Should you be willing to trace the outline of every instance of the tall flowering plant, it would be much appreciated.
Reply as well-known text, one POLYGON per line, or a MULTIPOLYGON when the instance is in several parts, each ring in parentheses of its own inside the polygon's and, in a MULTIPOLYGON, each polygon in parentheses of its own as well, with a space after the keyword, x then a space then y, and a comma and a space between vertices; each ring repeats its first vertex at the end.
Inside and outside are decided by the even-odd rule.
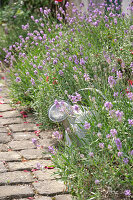
MULTIPOLYGON (((65 14, 65 24, 62 19, 63 9, 59 7, 59 11, 56 15, 58 23, 50 18, 51 13, 49 9, 39 9, 43 16, 38 19, 31 15, 31 18, 37 27, 31 33, 27 24, 23 26, 27 34, 25 38, 20 35, 20 43, 16 43, 4 50, 6 54, 5 63, 10 64, 11 89, 13 98, 33 108, 44 128, 51 124, 48 118, 47 113, 49 106, 55 102, 58 107, 58 98, 70 102, 72 113, 76 113, 78 117, 72 127, 68 127, 66 131, 71 135, 75 134, 76 138, 70 147, 64 144, 60 147, 61 151, 49 146, 50 153, 53 153, 53 161, 58 168, 62 179, 66 182, 71 193, 79 199, 105 199, 110 197, 115 199, 119 196, 123 198, 131 196, 131 182, 132 176, 131 172, 132 160, 132 145, 131 136, 133 125, 133 105, 132 82, 131 80, 133 68, 132 61, 132 55, 129 50, 131 46, 130 36, 132 29, 129 19, 126 18, 124 13, 119 14, 116 10, 120 10, 117 0, 115 4, 110 2, 109 6, 102 3, 98 9, 92 1, 89 2, 88 13, 82 13, 81 11, 84 4, 80 3, 80 12, 73 3, 71 4, 72 10, 72 15, 65 14), (105 7, 107 7, 107 13, 103 12, 105 7), (85 136, 81 139, 80 133, 85 136), (128 94, 124 91, 128 88, 128 94)), ((53 134, 57 139, 62 138, 59 133, 53 134)), ((66 3, 65 7, 69 8, 70 4, 66 3)))

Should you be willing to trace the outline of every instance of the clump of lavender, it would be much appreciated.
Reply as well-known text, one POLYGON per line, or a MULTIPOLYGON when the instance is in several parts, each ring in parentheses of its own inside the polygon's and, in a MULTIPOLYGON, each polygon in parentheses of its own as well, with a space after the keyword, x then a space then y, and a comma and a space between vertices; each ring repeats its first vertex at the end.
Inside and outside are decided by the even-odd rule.
MULTIPOLYGON (((63 179, 67 178, 68 184, 74 193, 82 199, 92 198, 92 194, 96 200, 99 198, 99 187, 113 189, 113 194, 116 186, 117 190, 123 191, 126 197, 131 195, 129 183, 131 181, 124 179, 124 185, 120 180, 124 177, 130 176, 130 171, 131 157, 133 153, 131 149, 131 133, 133 124, 132 115, 132 102, 133 98, 132 91, 132 80, 127 75, 133 73, 133 69, 131 45, 130 37, 132 28, 129 20, 124 18, 125 13, 119 14, 121 7, 116 0, 114 1, 110 0, 109 3, 102 3, 98 8, 94 2, 90 0, 87 12, 82 13, 82 8, 84 11, 84 6, 81 2, 79 11, 74 4, 66 3, 65 8, 71 7, 72 11, 72 16, 63 10, 59 1, 55 1, 56 7, 60 9, 55 14, 59 23, 54 22, 50 23, 50 10, 46 8, 40 8, 41 17, 37 20, 33 15, 31 18, 35 24, 36 29, 30 32, 30 25, 26 23, 22 27, 27 33, 26 37, 19 36, 20 41, 10 46, 8 50, 4 49, 6 56, 4 62, 11 66, 12 71, 11 76, 13 82, 12 89, 15 97, 32 106, 40 118, 44 128, 50 124, 47 115, 48 108, 54 103, 57 109, 63 112, 67 109, 63 102, 70 100, 71 108, 70 112, 79 117, 75 124, 80 127, 81 134, 75 129, 72 123, 67 129, 67 133, 74 137, 71 147, 64 145, 65 147, 58 152, 52 145, 48 147, 50 153, 53 154, 53 159, 58 167, 63 179), (82 110, 86 110, 82 116, 80 122, 80 115, 82 110), (80 138, 83 132, 85 132, 84 138, 80 138), (75 187, 75 180, 79 183, 75 187), (77 133, 79 138, 74 139, 77 133), (57 101, 58 98, 65 101, 57 101), (126 184, 128 189, 124 191, 126 184), (101 91, 99 94, 97 90, 101 91)), ((54 131, 52 136, 59 141, 64 137, 58 131, 54 131)), ((38 146, 37 138, 33 138, 34 145, 38 146)), ((41 168, 39 163, 36 168, 41 168)))
POLYGON ((114 140, 116 141, 115 142, 118 150, 121 150, 122 146, 121 140, 118 138, 114 140))

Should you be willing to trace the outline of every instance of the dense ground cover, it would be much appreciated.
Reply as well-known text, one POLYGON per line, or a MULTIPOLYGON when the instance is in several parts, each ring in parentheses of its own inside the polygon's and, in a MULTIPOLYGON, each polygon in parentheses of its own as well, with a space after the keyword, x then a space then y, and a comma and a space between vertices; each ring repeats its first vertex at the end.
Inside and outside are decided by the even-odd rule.
POLYGON ((48 6, 50 7, 52 2, 51 0, 31 0, 33 1, 27 0, 12 0, 14 1, 6 0, 1 0, 0 5, 0 59, 3 59, 5 55, 2 51, 3 48, 7 48, 11 45, 16 42, 19 42, 19 35, 22 35, 23 37, 27 36, 25 35, 25 31, 22 30, 22 25, 27 23, 28 24, 29 24, 30 31, 34 30, 35 29, 34 25, 35 25, 32 21, 29 16, 32 15, 36 16, 40 15, 39 8, 43 6, 43 7, 48 6))
MULTIPOLYGON (((133 117, 133 79, 133 65, 132 58, 133 54, 132 45, 132 33, 133 27, 129 18, 126 18, 124 13, 119 14, 119 6, 116 1, 108 6, 105 13, 103 8, 107 5, 102 4, 99 9, 90 1, 88 13, 84 13, 80 11, 72 4, 72 16, 65 14, 65 23, 63 19, 64 12, 60 6, 57 15, 57 22, 50 17, 50 10, 39 8, 43 16, 38 19, 31 17, 36 26, 33 32, 29 32, 29 27, 26 23, 22 29, 26 31, 27 37, 19 36, 21 42, 10 45, 9 50, 5 49, 6 56, 4 61, 10 65, 9 74, 11 81, 11 95, 15 101, 33 108, 38 117, 43 129, 53 125, 48 118, 48 109, 51 104, 55 103, 57 107, 61 106, 59 102, 61 100, 69 102, 73 111, 78 113, 83 104, 86 108, 86 115, 78 125, 80 130, 85 135, 83 139, 78 138, 74 140, 72 146, 67 146, 62 142, 58 150, 52 147, 49 148, 53 156, 53 160, 62 178, 67 185, 72 194, 77 196, 77 199, 103 199, 107 198, 116 199, 118 195, 122 199, 131 198, 131 190, 133 182, 131 169, 133 152, 132 147, 133 117), (85 90, 81 89, 88 88, 85 90)), ((68 132, 71 137, 74 137, 76 132, 69 128, 68 132)), ((61 139, 60 135, 57 131, 54 135, 57 139, 61 139)), ((70 7, 68 2, 65 7, 70 7)), ((81 11, 84 4, 81 4, 81 11)))

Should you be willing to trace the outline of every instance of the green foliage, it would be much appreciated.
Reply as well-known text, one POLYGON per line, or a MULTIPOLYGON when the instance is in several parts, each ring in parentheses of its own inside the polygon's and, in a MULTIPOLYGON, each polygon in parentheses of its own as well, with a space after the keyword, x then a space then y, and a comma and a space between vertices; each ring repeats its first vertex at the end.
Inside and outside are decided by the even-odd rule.
POLYGON ((33 22, 36 24, 32 27, 33 31, 31 32, 29 27, 24 26, 26 37, 20 36, 20 43, 16 43, 6 51, 5 62, 10 65, 10 71, 9 75, 11 80, 10 86, 12 98, 17 101, 21 101, 22 104, 34 108, 34 111, 39 118, 39 122, 43 123, 43 129, 53 125, 48 118, 48 110, 50 105, 57 99, 57 107, 60 99, 69 102, 71 108, 70 119, 74 112, 79 119, 70 125, 70 130, 65 131, 64 134, 68 133, 73 143, 69 146, 62 144, 56 154, 54 150, 53 161, 59 170, 59 174, 67 185, 70 192, 80 200, 83 199, 115 199, 119 196, 124 199, 125 190, 131 190, 132 178, 131 165, 132 167, 132 148, 133 114, 133 102, 132 78, 133 68, 131 42, 132 27, 128 18, 117 15, 115 15, 115 19, 109 15, 105 16, 96 10, 88 14, 88 18, 77 11, 73 10, 75 17, 67 17, 67 23, 64 24, 61 15, 58 15, 58 22, 52 19, 48 9, 45 9, 43 16, 37 19, 32 17, 33 22), (82 118, 79 117, 80 113, 82 114, 82 118), (100 13, 96 17, 96 12, 100 13), (87 112, 83 113, 83 109, 87 112))

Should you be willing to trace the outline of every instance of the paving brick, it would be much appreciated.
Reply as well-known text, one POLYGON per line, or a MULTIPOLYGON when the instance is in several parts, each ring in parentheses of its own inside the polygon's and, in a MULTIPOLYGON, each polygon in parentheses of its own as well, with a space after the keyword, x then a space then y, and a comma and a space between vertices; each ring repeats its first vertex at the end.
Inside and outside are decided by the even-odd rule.
POLYGON ((52 198, 50 197, 36 197, 35 200, 52 200, 52 198))
POLYGON ((3 133, 7 133, 8 132, 6 128, 2 126, 1 128, 0 126, 0 134, 3 133))
POLYGON ((29 183, 33 182, 33 179, 30 173, 31 172, 16 171, 15 172, 11 172, 1 173, 0 176, 0 185, 11 184, 19 184, 23 183, 23 184, 25 183, 29 183))
POLYGON ((70 195, 58 195, 54 197, 55 199, 53 200, 72 200, 72 196, 70 195))
POLYGON ((46 181, 38 182, 34 182, 33 185, 34 187, 40 195, 52 195, 59 194, 65 192, 65 184, 64 186, 63 182, 54 180, 44 180, 46 181))
POLYGON ((4 166, 3 162, 0 161, 0 173, 8 171, 7 170, 5 166, 4 166))
POLYGON ((36 148, 34 144, 33 145, 32 141, 26 140, 22 140, 24 141, 12 141, 8 143, 8 146, 13 150, 18 150, 29 149, 36 148))
POLYGON ((3 152, 8 151, 8 145, 6 144, 0 144, 0 152, 3 152))
POLYGON ((30 131, 28 132, 33 131, 37 130, 37 127, 34 125, 36 124, 28 123, 27 124, 23 123, 24 124, 19 124, 9 125, 9 127, 13 132, 17 132, 30 131))
POLYGON ((9 142, 10 140, 11 142, 11 137, 6 134, 8 133, 0 133, 0 143, 4 143, 4 144, 9 142))
POLYGON ((29 170, 34 169, 38 166, 36 165, 39 164, 42 166, 48 166, 52 165, 52 164, 51 160, 29 160, 25 162, 10 162, 9 161, 8 166, 10 170, 10 171, 21 170, 29 170))
POLYGON ((22 115, 16 110, 12 110, 14 111, 10 111, 4 112, 2 114, 3 118, 11 118, 20 117, 22 115))
POLYGON ((18 124, 23 123, 24 122, 22 118, 4 118, 2 119, 1 117, 0 124, 5 125, 18 124))
MULTIPOLYGON (((44 196, 40 196, 38 197, 34 197, 34 200, 53 200, 51 199, 53 198, 44 196)), ((24 198, 22 199, 12 199, 15 200, 28 200, 24 198)))
POLYGON ((17 152, 11 151, 7 152, 0 152, 0 161, 17 161, 21 160, 21 157, 17 152))
POLYGON ((52 135, 53 131, 41 131, 39 135, 42 137, 40 138, 47 139, 45 138, 49 139, 52 139, 52 135))
POLYGON ((9 97, 8 93, 8 89, 5 93, 5 90, 1 92, 1 96, 5 98, 9 97))
POLYGON ((44 147, 44 149, 48 149, 49 146, 53 146, 56 145, 57 141, 58 140, 52 139, 40 139, 39 142, 40 145, 44 147))
POLYGON ((39 181, 48 180, 52 180, 60 177, 58 175, 54 175, 54 173, 57 171, 54 169, 46 169, 42 171, 39 171, 41 170, 33 172, 35 176, 39 181))
POLYGON ((0 186, 0 200, 5 200, 15 198, 21 198, 25 197, 34 196, 34 193, 31 187, 27 185, 23 185, 25 186, 0 186))
POLYGON ((20 140, 18 141, 23 140, 28 140, 28 139, 32 140, 32 138, 37 138, 35 139, 39 138, 32 132, 15 132, 17 133, 13 133, 12 135, 15 141, 16 140, 20 140))
POLYGON ((0 112, 11 111, 12 109, 12 107, 8 104, 1 104, 0 108, 0 112))
POLYGON ((4 104, 9 104, 13 102, 10 100, 10 99, 2 97, 1 99, 0 97, 0 102, 4 104))
POLYGON ((20 151, 20 155, 27 159, 42 159, 40 158, 48 159, 52 157, 48 154, 46 154, 46 155, 42 153, 44 150, 38 149, 27 149, 29 150, 24 150, 20 151))

